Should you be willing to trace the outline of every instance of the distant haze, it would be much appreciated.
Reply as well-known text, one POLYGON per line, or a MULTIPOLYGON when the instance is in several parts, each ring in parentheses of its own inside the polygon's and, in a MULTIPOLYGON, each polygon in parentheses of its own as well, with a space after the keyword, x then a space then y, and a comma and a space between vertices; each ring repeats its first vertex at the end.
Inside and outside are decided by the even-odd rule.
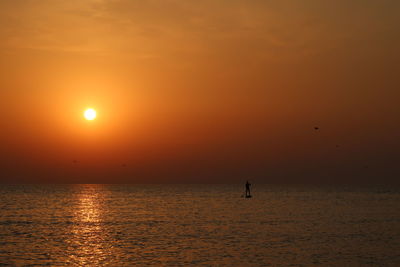
POLYGON ((309 0, 302 1, 276 0, 267 1, 251 0, 152 0, 73 0, 65 1, 43 0, 1 0, 0 9, 0 181, 93 182, 209 182, 224 183, 250 181, 264 183, 398 183, 400 174, 400 0, 341 0, 331 1, 309 0), (82 116, 86 108, 96 108, 98 119, 88 122, 82 116))

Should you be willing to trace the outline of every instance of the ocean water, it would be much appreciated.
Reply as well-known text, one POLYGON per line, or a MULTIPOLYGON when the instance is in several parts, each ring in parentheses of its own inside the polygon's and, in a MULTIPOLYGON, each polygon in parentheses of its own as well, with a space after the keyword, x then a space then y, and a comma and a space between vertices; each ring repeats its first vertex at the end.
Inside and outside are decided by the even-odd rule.
POLYGON ((369 187, 331 187, 254 185, 251 199, 242 198, 244 185, 45 185, 1 185, 0 190, 0 265, 19 266, 33 265, 68 266, 246 266, 400 266, 400 190, 395 188, 369 187))

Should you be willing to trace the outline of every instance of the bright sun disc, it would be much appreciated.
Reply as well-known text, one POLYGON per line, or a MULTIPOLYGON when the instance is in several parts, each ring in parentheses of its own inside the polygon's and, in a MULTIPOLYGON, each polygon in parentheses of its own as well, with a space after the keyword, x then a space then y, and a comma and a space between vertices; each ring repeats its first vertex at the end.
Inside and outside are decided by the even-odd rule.
POLYGON ((95 110, 93 109, 87 109, 84 113, 84 117, 88 120, 93 120, 96 118, 96 114, 97 115, 95 110))

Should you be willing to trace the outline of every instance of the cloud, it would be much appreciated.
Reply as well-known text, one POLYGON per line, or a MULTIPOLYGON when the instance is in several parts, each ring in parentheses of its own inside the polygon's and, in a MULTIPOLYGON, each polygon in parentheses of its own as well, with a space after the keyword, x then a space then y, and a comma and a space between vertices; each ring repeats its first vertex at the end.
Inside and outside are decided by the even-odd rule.
MULTIPOLYGON (((154 58, 159 57, 194 57, 207 56, 211 57, 248 56, 262 59, 287 59, 319 55, 338 48, 352 50, 366 42, 378 42, 389 38, 388 35, 396 33, 398 19, 393 10, 399 7, 398 1, 338 1, 327 3, 313 0, 305 1, 270 1, 214 0, 194 1, 172 0, 93 0, 83 1, 75 0, 65 1, 35 0, 5 0, 0 3, 0 32, 3 50, 28 49, 130 57, 154 58)), ((399 38, 389 37, 399 44, 399 38)))

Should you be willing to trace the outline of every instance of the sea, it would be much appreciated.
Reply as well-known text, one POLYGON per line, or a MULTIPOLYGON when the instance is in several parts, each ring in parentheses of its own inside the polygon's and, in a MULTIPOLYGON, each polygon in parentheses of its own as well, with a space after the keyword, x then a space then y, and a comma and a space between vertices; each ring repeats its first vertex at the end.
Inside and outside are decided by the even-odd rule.
POLYGON ((123 185, 78 184, 74 185, 0 185, 0 266, 7 266, 400 266, 400 189, 396 187, 370 186, 328 186, 252 184, 252 198, 244 198, 244 185, 239 184, 223 185, 123 185))

